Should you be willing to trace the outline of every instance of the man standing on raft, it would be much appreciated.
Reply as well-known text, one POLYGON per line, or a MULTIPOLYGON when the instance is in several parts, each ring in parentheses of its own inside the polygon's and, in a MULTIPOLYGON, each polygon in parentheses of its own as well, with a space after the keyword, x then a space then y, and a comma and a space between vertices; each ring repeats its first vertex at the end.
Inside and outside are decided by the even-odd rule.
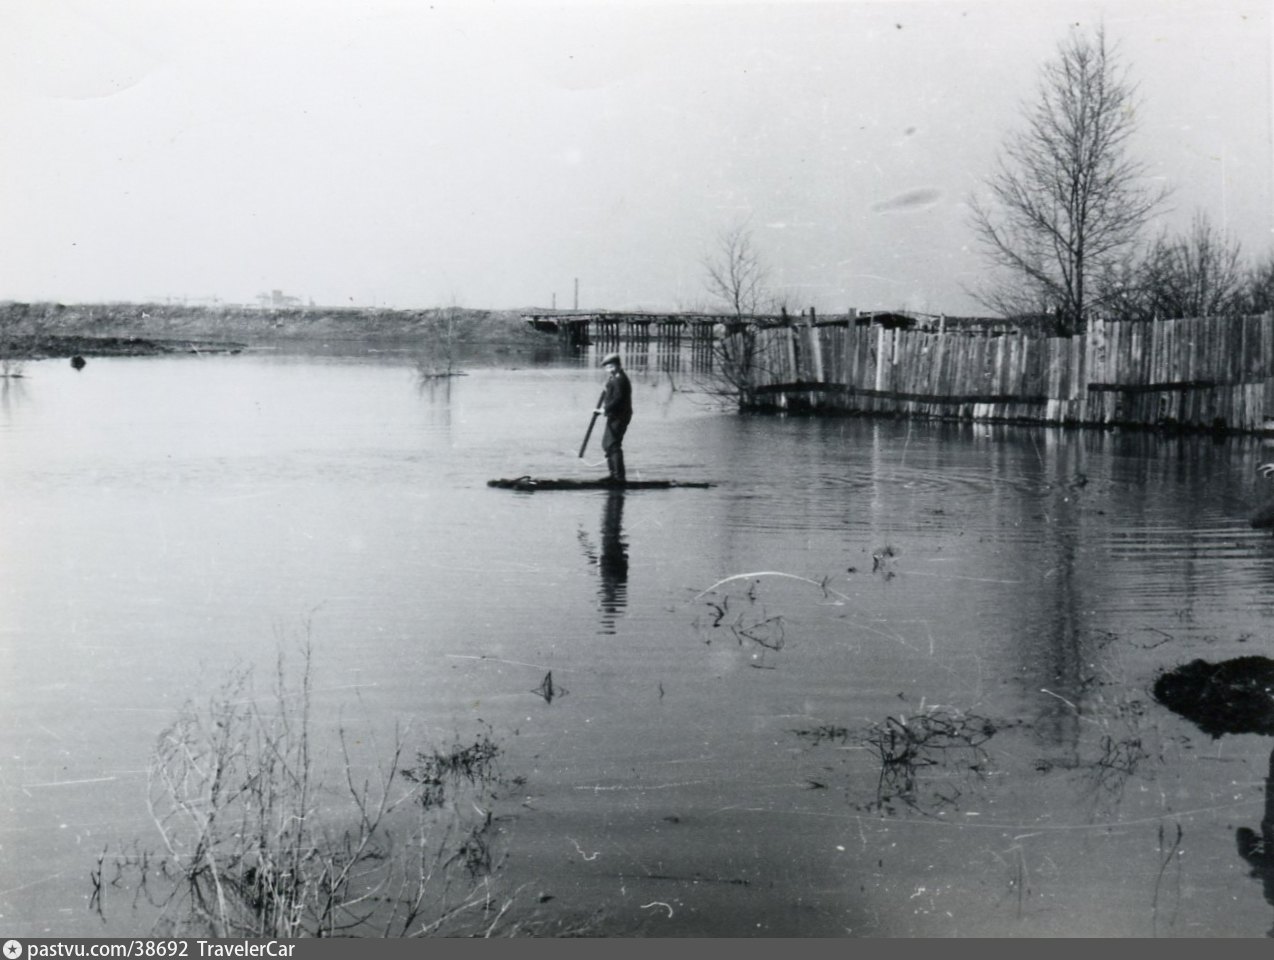
POLYGON ((623 484, 626 480, 622 441, 633 415, 631 382, 621 367, 620 358, 616 352, 603 357, 602 365, 609 375, 605 386, 600 407, 596 412, 606 417, 606 424, 602 440, 602 445, 609 471, 610 483, 623 484))

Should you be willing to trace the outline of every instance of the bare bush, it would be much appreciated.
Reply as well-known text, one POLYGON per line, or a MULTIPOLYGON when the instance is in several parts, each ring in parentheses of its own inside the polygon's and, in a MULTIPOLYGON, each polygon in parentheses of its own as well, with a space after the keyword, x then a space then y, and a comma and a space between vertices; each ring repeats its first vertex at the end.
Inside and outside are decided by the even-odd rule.
POLYGON ((306 642, 299 678, 291 685, 282 655, 279 659, 272 696, 263 704, 252 695, 250 671, 236 671, 203 709, 189 703, 158 739, 149 773, 149 807, 163 847, 153 852, 138 844, 114 860, 115 879, 103 883, 104 857, 94 875, 96 907, 102 911, 106 887, 130 886, 159 910, 156 928, 172 935, 265 938, 422 935, 492 931, 514 903, 495 899, 499 833, 494 807, 501 777, 497 763, 499 748, 488 730, 469 743, 421 752, 407 764, 402 734, 364 775, 342 726, 337 751, 316 742, 312 722, 312 651, 306 642), (322 771, 337 757, 339 784, 326 783, 322 771))
POLYGON ((1263 260, 1250 267, 1245 278, 1245 293, 1244 312, 1251 314, 1260 314, 1274 311, 1274 253, 1271 253, 1263 260))
POLYGON ((30 357, 31 346, 44 333, 45 325, 43 316, 37 312, 12 305, 0 311, 0 379, 23 377, 26 360, 30 357))
POLYGON ((1146 312, 1156 319, 1168 319, 1236 315, 1242 312, 1243 282, 1239 245, 1215 229, 1206 214, 1196 214, 1189 234, 1175 238, 1161 237, 1152 248, 1143 267, 1141 285, 1146 312))

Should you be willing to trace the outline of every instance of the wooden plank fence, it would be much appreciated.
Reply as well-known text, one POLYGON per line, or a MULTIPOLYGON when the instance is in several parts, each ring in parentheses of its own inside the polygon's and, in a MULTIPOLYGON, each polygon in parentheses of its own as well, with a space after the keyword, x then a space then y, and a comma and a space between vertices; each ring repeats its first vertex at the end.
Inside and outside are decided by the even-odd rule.
POLYGON ((1084 334, 1062 339, 1014 333, 992 335, 960 330, 933 332, 852 323, 797 321, 782 325, 753 325, 729 335, 756 337, 745 405, 763 409, 817 409, 955 419, 1101 425, 1176 426, 1181 428, 1260 432, 1274 419, 1274 314, 1256 316, 1132 322, 1092 321, 1084 334))

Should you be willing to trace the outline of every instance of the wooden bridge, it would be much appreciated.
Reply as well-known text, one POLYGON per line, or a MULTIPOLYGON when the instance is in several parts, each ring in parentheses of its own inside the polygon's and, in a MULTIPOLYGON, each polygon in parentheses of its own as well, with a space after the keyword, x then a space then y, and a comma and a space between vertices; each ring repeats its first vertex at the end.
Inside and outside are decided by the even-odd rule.
POLYGON ((566 313, 525 314, 522 319, 537 330, 558 335, 564 346, 577 350, 587 346, 627 342, 648 342, 653 340, 662 345, 679 347, 684 343, 713 342, 715 326, 727 318, 717 315, 692 313, 574 312, 566 313))
POLYGON ((641 367, 647 364, 653 345, 657 362, 662 369, 680 369, 683 353, 688 348, 693 370, 707 371, 712 369, 715 344, 722 331, 718 326, 725 317, 704 314, 669 314, 608 312, 592 313, 525 314, 522 319, 537 330, 557 335, 564 349, 574 353, 582 352, 591 346, 596 347, 599 355, 608 351, 625 352, 627 365, 641 367))
MULTIPOLYGON (((795 323, 897 327, 916 329, 938 329, 946 322, 943 317, 901 311, 851 312, 818 319, 812 307, 808 315, 802 314, 799 320, 788 314, 756 314, 737 317, 732 315, 691 312, 672 313, 585 311, 530 313, 523 315, 523 320, 537 330, 558 335, 565 346, 577 350, 587 346, 627 343, 655 343, 662 347, 703 344, 709 345, 726 332, 744 327, 785 327, 795 323)), ((977 321, 982 325, 999 323, 1007 327, 1008 321, 977 321)))

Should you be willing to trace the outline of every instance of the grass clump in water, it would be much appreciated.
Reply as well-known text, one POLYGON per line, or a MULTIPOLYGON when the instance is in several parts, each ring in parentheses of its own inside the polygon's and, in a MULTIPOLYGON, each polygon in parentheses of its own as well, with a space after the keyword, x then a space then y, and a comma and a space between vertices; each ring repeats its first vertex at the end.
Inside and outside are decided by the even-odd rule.
POLYGON ((159 911, 154 929, 165 935, 288 939, 337 936, 390 937, 490 934, 499 928, 515 898, 497 899, 499 822, 494 809, 502 779, 496 762, 501 750, 487 728, 472 741, 418 753, 415 764, 406 764, 401 733, 383 756, 369 764, 355 761, 345 729, 339 728, 339 753, 316 741, 312 721, 312 650, 306 641, 299 678, 291 685, 280 654, 273 693, 264 703, 252 695, 250 670, 236 671, 203 709, 189 703, 157 740, 149 772, 148 802, 161 842, 155 851, 134 843, 130 853, 113 858, 114 879, 102 881, 106 856, 100 857, 93 875, 93 904, 104 917, 104 893, 111 888, 132 887, 134 908, 147 902, 159 911), (331 784, 322 774, 337 768, 331 784))

